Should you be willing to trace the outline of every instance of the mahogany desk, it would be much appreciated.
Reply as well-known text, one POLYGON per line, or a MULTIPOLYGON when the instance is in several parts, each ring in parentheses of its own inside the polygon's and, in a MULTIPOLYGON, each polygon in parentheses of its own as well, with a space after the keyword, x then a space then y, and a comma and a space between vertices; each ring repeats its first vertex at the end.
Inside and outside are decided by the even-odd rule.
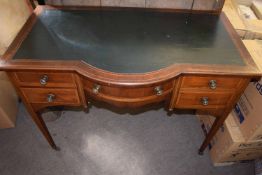
POLYGON ((57 148, 40 114, 41 109, 52 106, 80 106, 87 107, 87 102, 91 99, 105 102, 118 107, 127 108, 135 108, 165 101, 170 111, 174 109, 193 109, 206 113, 214 115, 216 119, 214 124, 199 150, 201 154, 226 118, 243 91, 252 79, 258 78, 261 74, 236 33, 223 13, 219 15, 201 14, 191 14, 179 12, 163 12, 139 9, 92 9, 78 10, 55 9, 47 6, 43 6, 36 9, 2 58, 0 64, 0 69, 7 72, 17 91, 34 121, 52 147, 57 148))

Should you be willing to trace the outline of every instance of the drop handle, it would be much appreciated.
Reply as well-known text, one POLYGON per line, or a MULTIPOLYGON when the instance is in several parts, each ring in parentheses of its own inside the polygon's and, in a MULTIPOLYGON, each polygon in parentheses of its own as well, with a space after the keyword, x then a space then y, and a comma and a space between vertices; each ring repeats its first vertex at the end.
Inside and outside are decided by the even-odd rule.
POLYGON ((214 89, 213 90, 217 88, 217 84, 216 80, 211 80, 210 79, 209 84, 210 89, 214 89))
POLYGON ((202 105, 204 106, 208 106, 209 102, 208 97, 202 97, 201 100, 202 105))
POLYGON ((163 88, 160 86, 158 86, 154 88, 155 91, 157 96, 159 96, 163 94, 163 88))
POLYGON ((97 84, 95 84, 92 90, 94 94, 98 94, 101 88, 101 86, 97 84))
POLYGON ((43 75, 41 79, 40 80, 40 84, 44 86, 45 85, 48 83, 48 79, 49 79, 47 75, 43 75))
POLYGON ((53 94, 48 94, 47 96, 47 100, 49 103, 54 102, 56 96, 53 94))

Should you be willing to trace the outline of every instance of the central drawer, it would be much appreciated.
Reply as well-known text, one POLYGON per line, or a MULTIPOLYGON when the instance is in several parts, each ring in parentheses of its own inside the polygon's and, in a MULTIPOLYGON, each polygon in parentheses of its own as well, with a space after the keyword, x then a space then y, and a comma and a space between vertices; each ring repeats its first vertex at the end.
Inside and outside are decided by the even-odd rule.
POLYGON ((128 86, 116 86, 101 84, 95 82, 84 78, 83 82, 84 88, 88 95, 93 97, 96 99, 104 101, 119 106, 143 106, 143 105, 161 101, 166 100, 169 96, 170 98, 173 87, 173 81, 169 81, 156 84, 154 84, 143 86, 136 86, 132 87, 128 86))
POLYGON ((21 90, 23 94, 29 103, 37 103, 56 104, 69 104, 76 105, 80 104, 80 101, 78 93, 76 89, 68 89, 62 88, 64 89, 54 88, 21 88, 21 90))

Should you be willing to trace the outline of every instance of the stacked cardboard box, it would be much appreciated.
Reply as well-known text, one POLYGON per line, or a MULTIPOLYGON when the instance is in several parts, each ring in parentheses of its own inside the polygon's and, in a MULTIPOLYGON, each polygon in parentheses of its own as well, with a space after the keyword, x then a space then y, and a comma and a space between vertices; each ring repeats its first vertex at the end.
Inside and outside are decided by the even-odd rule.
POLYGON ((258 81, 260 82, 254 82, 249 84, 249 85, 242 96, 241 97, 235 108, 237 115, 236 119, 239 126, 246 140, 262 140, 262 118, 261 114, 262 110, 261 106, 260 106, 262 102, 262 81, 258 81))
MULTIPOLYGON (((214 138, 209 146, 210 154, 212 160, 214 164, 225 162, 228 162, 244 160, 249 160, 253 159, 258 158, 262 155, 262 141, 246 141, 243 136, 234 118, 234 113, 232 112, 228 117, 224 124, 224 126, 220 128, 220 129, 214 138)), ((204 131, 209 129, 212 124, 214 120, 214 117, 205 115, 207 116, 201 116, 199 117, 201 122, 202 127, 204 131)))
POLYGON ((262 39, 262 21, 259 17, 258 15, 260 14, 259 10, 261 9, 258 7, 262 5, 260 1, 256 0, 251 1, 249 0, 249 4, 248 5, 242 4, 236 1, 236 6, 239 14, 242 19, 243 20, 248 32, 246 34, 245 39, 262 39), (249 10, 245 11, 241 10, 241 7, 246 7, 244 8, 249 10))
POLYGON ((259 19, 261 20, 262 18, 262 1, 260 1, 256 0, 258 1, 254 1, 253 0, 252 5, 251 7, 258 18, 259 19))
POLYGON ((248 51, 251 55, 258 68, 259 68, 261 72, 262 70, 262 41, 260 40, 243 40, 243 42, 248 51))
POLYGON ((244 23, 240 17, 233 2, 231 1, 233 0, 225 0, 225 5, 224 3, 223 11, 226 15, 232 25, 238 34, 241 38, 245 38, 245 36, 247 32, 247 31, 246 27, 244 23))
POLYGON ((226 15, 235 29, 242 39, 262 39, 262 19, 258 17, 261 15, 261 7, 262 3, 258 0, 241 0, 226 0, 224 6, 223 11, 226 15))
MULTIPOLYGON (((262 80, 259 81, 250 83, 244 93, 241 97, 235 108, 235 111, 237 114, 235 118, 240 129, 245 139, 245 140, 252 141, 262 141, 262 115, 261 117, 262 111, 261 105, 262 101, 262 80)), ((256 63, 262 72, 262 41, 254 41, 250 40, 252 41, 244 41, 245 44, 250 53, 254 59, 256 63)))

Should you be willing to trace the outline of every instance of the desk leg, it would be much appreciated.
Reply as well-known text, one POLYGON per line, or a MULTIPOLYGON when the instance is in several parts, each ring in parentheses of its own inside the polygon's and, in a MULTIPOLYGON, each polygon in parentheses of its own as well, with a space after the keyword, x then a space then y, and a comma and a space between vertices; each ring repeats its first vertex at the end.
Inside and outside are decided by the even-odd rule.
POLYGON ((206 137, 201 146, 199 150, 199 155, 203 155, 204 151, 215 135, 219 129, 223 124, 225 120, 230 112, 231 111, 227 112, 226 112, 223 116, 217 117, 209 132, 206 137))
POLYGON ((42 116, 36 112, 34 110, 30 104, 26 104, 24 101, 24 103, 32 119, 38 127, 48 142, 49 144, 53 149, 58 151, 59 149, 56 145, 51 135, 50 134, 46 125, 42 118, 42 116))

